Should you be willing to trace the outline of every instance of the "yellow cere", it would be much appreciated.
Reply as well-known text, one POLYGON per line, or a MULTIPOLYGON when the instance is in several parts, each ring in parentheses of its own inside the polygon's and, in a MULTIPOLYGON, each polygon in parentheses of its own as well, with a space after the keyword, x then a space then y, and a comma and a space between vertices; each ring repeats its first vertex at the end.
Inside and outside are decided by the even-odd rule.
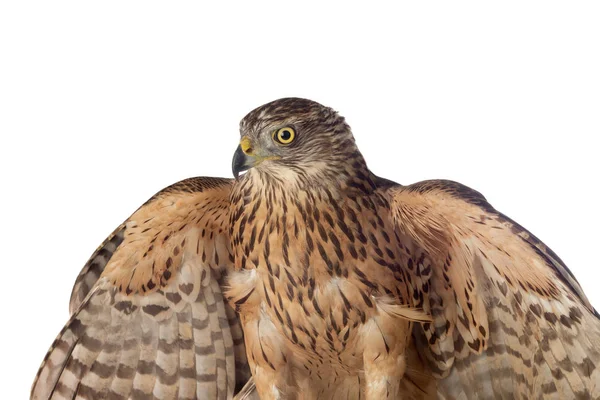
POLYGON ((252 151, 252 147, 250 139, 246 136, 245 136, 241 139, 240 144, 240 146, 244 154, 250 155, 252 151))

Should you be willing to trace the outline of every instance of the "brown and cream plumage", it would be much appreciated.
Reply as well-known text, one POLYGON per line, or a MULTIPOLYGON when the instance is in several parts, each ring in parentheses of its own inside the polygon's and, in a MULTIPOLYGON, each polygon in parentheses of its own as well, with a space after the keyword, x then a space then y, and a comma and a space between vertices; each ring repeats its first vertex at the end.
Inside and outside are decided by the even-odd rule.
POLYGON ((235 179, 193 178, 171 186, 150 199, 108 238, 85 266, 75 284, 70 305, 72 316, 44 359, 32 390, 32 398, 232 398, 253 374, 242 395, 271 399, 364 398, 368 399, 399 398, 485 399, 490 398, 600 398, 600 319, 570 271, 556 255, 527 230, 494 209, 478 192, 451 181, 426 181, 406 187, 373 175, 368 169, 345 120, 331 109, 309 100, 291 98, 274 101, 250 112, 240 124, 242 139, 233 161, 235 179))

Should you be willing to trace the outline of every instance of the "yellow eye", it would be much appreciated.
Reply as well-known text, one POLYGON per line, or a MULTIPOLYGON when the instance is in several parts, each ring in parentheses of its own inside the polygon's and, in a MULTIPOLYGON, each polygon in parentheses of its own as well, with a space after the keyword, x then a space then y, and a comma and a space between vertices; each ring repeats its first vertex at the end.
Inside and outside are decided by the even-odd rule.
POLYGON ((295 132, 293 128, 289 127, 285 127, 276 131, 274 135, 274 140, 284 145, 287 145, 291 143, 295 138, 295 132))

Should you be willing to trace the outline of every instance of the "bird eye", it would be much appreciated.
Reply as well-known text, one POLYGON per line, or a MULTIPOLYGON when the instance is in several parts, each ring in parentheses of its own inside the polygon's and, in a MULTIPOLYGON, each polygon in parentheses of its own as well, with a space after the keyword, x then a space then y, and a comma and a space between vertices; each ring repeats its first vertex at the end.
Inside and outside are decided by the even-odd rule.
POLYGON ((289 127, 285 127, 276 131, 274 135, 274 140, 281 144, 286 145, 290 144, 295 138, 295 132, 293 128, 289 127))

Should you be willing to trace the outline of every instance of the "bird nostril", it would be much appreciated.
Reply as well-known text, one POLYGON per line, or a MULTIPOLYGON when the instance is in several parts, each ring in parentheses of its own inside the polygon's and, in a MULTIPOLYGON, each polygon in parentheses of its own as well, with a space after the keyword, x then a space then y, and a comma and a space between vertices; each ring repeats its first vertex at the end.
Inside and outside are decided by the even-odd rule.
POLYGON ((245 136, 244 136, 240 142, 240 146, 243 153, 250 156, 253 150, 251 142, 249 138, 245 136))

